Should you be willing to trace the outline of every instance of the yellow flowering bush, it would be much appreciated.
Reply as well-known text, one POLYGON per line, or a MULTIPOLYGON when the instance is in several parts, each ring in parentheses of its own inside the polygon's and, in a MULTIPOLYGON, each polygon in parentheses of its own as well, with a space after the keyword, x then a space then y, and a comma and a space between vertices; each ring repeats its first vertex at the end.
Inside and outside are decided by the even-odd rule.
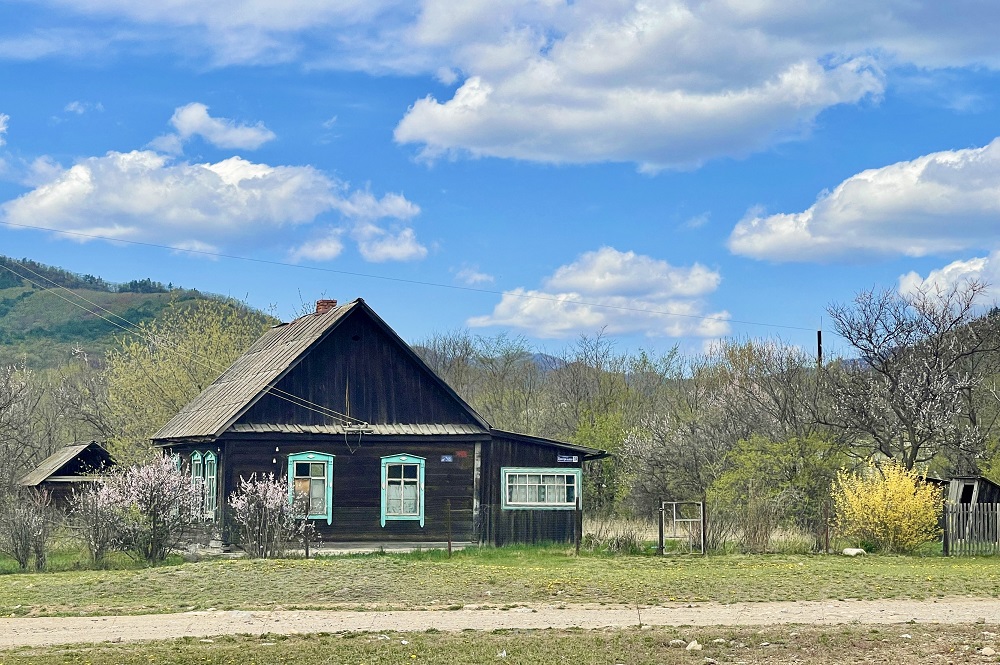
POLYGON ((942 488, 920 481, 916 471, 908 470, 899 462, 891 461, 877 468, 873 465, 863 474, 839 472, 833 490, 836 529, 842 535, 871 550, 902 553, 912 551, 925 542, 935 539, 940 535, 939 520, 942 504, 942 488))

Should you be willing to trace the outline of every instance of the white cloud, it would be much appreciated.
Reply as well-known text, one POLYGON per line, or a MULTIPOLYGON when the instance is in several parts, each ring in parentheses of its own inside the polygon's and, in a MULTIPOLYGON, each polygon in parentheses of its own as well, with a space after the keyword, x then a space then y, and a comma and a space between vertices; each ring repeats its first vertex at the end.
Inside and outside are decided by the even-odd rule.
POLYGON ((224 118, 215 118, 209 115, 207 105, 194 102, 176 109, 170 121, 177 133, 159 137, 153 141, 151 145, 162 151, 177 155, 182 149, 183 143, 194 136, 199 136, 216 147, 226 149, 242 149, 253 150, 277 137, 274 133, 259 122, 253 125, 239 124, 232 120, 224 118))
POLYGON ((359 223, 353 231, 352 236, 358 244, 359 251, 364 259, 371 262, 402 261, 410 261, 424 258, 427 254, 427 248, 419 243, 412 228, 403 228, 393 231, 389 231, 370 223, 359 223))
POLYGON ((9 116, 0 112, 0 146, 5 145, 6 141, 5 137, 8 130, 9 116))
POLYGON ((851 259, 875 255, 920 256, 971 249, 991 249, 995 246, 1000 215, 1000 138, 985 147, 933 153, 916 159, 862 172, 843 181, 832 191, 822 193, 815 204, 803 212, 767 215, 753 209, 735 227, 729 239, 729 248, 735 253, 761 259, 788 261, 851 259))
MULTIPOLYGON (((632 161, 647 170, 692 166, 717 157, 745 155, 806 132, 819 113, 833 106, 878 98, 891 75, 929 68, 1000 67, 995 35, 1000 33, 1000 12, 983 0, 958 0, 958 4, 888 0, 874 5, 868 0, 822 0, 796 4, 775 0, 650 0, 512 0, 508 3, 483 0, 346 0, 338 2, 247 0, 136 2, 129 0, 48 0, 59 10, 48 14, 71 17, 74 29, 64 48, 80 51, 79 25, 91 25, 97 49, 176 49, 189 58, 208 58, 213 65, 297 61, 307 66, 434 76, 447 85, 462 83, 453 95, 417 100, 396 128, 397 141, 415 145, 422 155, 465 154, 564 163, 632 161)), ((45 57, 60 47, 50 32, 0 41, 0 57, 45 57)))
POLYGON ((293 260, 299 260, 326 261, 331 260, 337 257, 342 253, 344 246, 342 240, 343 229, 332 229, 324 236, 310 242, 304 244, 291 253, 293 260))
POLYGON ((74 100, 67 104, 64 108, 64 112, 73 113, 78 115, 82 115, 90 111, 103 111, 104 109, 103 105, 99 102, 95 103, 85 102, 74 100))
MULTIPOLYGON (((32 170, 33 190, 0 206, 0 217, 10 222, 119 239, 161 243, 178 248, 216 247, 258 239, 285 227, 307 225, 326 212, 339 212, 347 221, 368 229, 358 240, 361 253, 372 260, 408 260, 422 257, 412 229, 404 229, 392 235, 374 224, 380 219, 420 210, 395 193, 376 200, 369 191, 353 191, 346 185, 309 166, 271 166, 234 157, 214 163, 193 164, 150 151, 133 151, 128 153, 110 152, 103 156, 83 159, 67 169, 45 159, 36 160, 32 170), (375 205, 365 208, 356 201, 374 199, 375 205)), ((301 255, 320 260, 338 255, 331 238, 314 246, 311 257, 300 248, 301 255)))
POLYGON ((456 272, 455 276, 457 280, 467 285, 472 286, 492 283, 496 280, 494 276, 480 271, 478 266, 465 266, 456 272))
POLYGON ((517 289, 505 293, 491 314, 470 318, 466 323, 472 327, 495 326, 518 328, 542 338, 563 338, 604 328, 610 334, 642 333, 650 337, 721 337, 729 332, 729 314, 725 311, 706 313, 704 302, 698 297, 714 292, 721 280, 719 274, 696 264, 688 268, 680 268, 650 257, 606 247, 584 254, 572 263, 561 267, 545 280, 541 289, 517 289))
POLYGON ((1000 294, 1000 251, 994 251, 987 256, 955 261, 941 268, 930 271, 925 278, 914 271, 899 276, 899 292, 905 294, 913 294, 919 291, 930 292, 940 291, 945 292, 953 288, 973 281, 987 284, 985 296, 996 299, 1000 294))

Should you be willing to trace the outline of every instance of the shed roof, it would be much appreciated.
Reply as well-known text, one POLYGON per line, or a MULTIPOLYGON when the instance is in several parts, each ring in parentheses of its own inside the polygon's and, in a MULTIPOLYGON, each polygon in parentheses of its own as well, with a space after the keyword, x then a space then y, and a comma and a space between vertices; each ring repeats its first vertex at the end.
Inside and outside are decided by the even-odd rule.
POLYGON ((76 443, 62 447, 44 460, 33 470, 24 476, 18 481, 19 485, 27 487, 35 487, 53 476, 69 462, 92 446, 98 449, 110 460, 110 455, 96 440, 85 443, 76 443))
MULTIPOLYGON (((482 428, 465 424, 433 424, 372 424, 365 427, 364 434, 417 436, 426 435, 471 435, 484 434, 482 428)), ((305 434, 332 434, 336 435, 357 434, 359 429, 340 424, 318 425, 283 424, 249 424, 239 423, 230 427, 227 431, 237 433, 282 433, 305 434)))

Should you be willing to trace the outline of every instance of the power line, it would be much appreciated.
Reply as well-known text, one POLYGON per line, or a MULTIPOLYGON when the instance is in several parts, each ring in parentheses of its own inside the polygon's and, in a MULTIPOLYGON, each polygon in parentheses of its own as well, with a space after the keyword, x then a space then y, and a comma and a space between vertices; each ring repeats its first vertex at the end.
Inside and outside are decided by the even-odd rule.
POLYGON ((114 238, 93 234, 1 221, 4 226, 42 231, 90 239, 121 243, 220 258, 355 277, 380 280, 413 285, 492 295, 507 296, 530 300, 535 300, 615 310, 737 324, 813 332, 812 328, 782 324, 768 323, 711 316, 689 314, 664 310, 649 309, 555 297, 433 282, 314 266, 187 248, 178 248, 150 242, 114 238))
MULTIPOLYGON (((100 305, 21 264, 18 266, 41 279, 53 284, 53 287, 46 287, 19 273, 1 262, 0 267, 46 292, 50 292, 66 302, 126 332, 140 336, 155 346, 169 349, 210 370, 221 372, 225 370, 199 354, 193 354, 182 351, 178 348, 167 345, 145 333, 139 325, 124 318, 100 305), (125 323, 123 325, 60 294, 54 289, 60 289, 125 323)), ((349 425, 352 421, 360 425, 368 424, 361 420, 334 410, 273 386, 266 390, 280 399, 327 417, 338 419, 349 425)), ((162 391, 162 387, 152 378, 153 383, 162 391)))

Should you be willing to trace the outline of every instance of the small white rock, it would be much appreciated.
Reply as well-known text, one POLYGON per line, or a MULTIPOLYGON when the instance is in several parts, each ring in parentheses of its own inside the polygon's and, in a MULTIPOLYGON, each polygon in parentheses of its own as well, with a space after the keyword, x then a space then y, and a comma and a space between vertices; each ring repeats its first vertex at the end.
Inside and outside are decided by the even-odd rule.
POLYGON ((686 647, 686 651, 699 651, 703 649, 703 645, 702 645, 696 640, 692 640, 686 647))
POLYGON ((851 557, 859 556, 863 556, 867 554, 865 550, 861 548, 845 548, 842 552, 843 555, 851 557))
POLYGON ((902 639, 912 639, 912 635, 908 634, 901 634, 900 637, 902 639))
POLYGON ((985 656, 993 656, 997 654, 996 650, 988 646, 981 648, 980 653, 985 656))
POLYGON ((684 640, 678 639, 673 639, 669 641, 669 646, 674 647, 683 647, 687 644, 684 640))
POLYGON ((713 640, 714 645, 715 644, 725 644, 726 640, 722 638, 717 638, 713 640))

